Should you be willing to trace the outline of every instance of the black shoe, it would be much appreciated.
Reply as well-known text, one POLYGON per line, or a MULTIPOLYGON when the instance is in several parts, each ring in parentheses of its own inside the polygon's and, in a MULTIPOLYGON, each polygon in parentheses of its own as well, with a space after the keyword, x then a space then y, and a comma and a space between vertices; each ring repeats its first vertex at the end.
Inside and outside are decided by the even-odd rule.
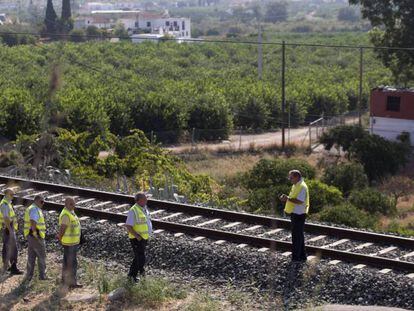
POLYGON ((77 284, 73 284, 69 286, 70 289, 83 288, 83 285, 81 284, 75 283, 77 284))
POLYGON ((138 277, 128 276, 129 281, 131 281, 133 283, 138 283, 140 279, 138 277))
POLYGON ((10 275, 20 275, 24 274, 24 272, 16 268, 15 269, 11 269, 10 271, 10 275))

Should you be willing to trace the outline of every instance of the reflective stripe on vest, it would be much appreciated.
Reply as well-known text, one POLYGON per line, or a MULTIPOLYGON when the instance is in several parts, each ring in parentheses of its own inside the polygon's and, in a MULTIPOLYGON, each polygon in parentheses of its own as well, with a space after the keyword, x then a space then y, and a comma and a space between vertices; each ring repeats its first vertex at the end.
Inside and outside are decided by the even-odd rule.
MULTIPOLYGON (((30 221, 30 213, 32 209, 36 209, 39 215, 39 218, 37 223, 36 224, 36 228, 39 232, 40 237, 43 239, 45 238, 46 229, 45 220, 43 216, 43 214, 40 208, 39 208, 34 204, 33 204, 27 208, 25 212, 24 219, 24 235, 26 238, 29 234, 31 226, 30 221)), ((38 234, 36 233, 38 232, 33 232, 34 235, 38 234)))
MULTIPOLYGON (((301 181, 296 184, 293 185, 289 194, 289 197, 296 200, 301 191, 305 188, 306 190, 306 198, 304 203, 306 208, 304 212, 307 214, 309 211, 309 205, 310 207, 309 200, 309 195, 308 188, 306 184, 303 179, 301 181)), ((285 207, 284 211, 289 214, 293 212, 295 208, 296 204, 290 201, 286 201, 285 207)))
MULTIPOLYGON (((135 220, 134 224, 133 229, 136 232, 145 240, 149 239, 149 234, 148 230, 149 230, 147 222, 146 216, 140 207, 136 204, 135 205, 131 207, 130 211, 134 211, 135 220)), ((128 235, 130 239, 134 239, 135 238, 132 234, 128 232, 128 235)))
POLYGON ((76 214, 75 214, 64 208, 61 213, 59 217, 59 225, 63 224, 62 223, 62 218, 65 216, 69 217, 70 223, 67 227, 61 240, 62 245, 68 246, 77 245, 80 243, 81 229, 80 222, 76 214))
POLYGON ((9 208, 9 218, 13 225, 15 231, 19 230, 18 229, 18 224, 14 209, 12 203, 10 202, 4 197, 1 201, 0 204, 0 228, 2 228, 4 224, 4 228, 5 227, 5 223, 3 215, 3 205, 5 205, 6 204, 9 208))

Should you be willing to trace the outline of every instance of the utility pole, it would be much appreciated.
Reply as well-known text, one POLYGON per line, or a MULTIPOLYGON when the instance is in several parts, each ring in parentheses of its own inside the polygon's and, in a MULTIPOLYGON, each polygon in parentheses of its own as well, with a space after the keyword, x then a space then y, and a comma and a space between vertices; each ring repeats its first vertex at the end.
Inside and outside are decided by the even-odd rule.
POLYGON ((285 79, 286 59, 286 44, 284 40, 282 43, 282 119, 282 150, 285 150, 285 108, 286 104, 285 91, 285 79))
POLYGON ((262 30, 260 21, 259 19, 258 30, 258 79, 261 80, 262 80, 263 59, 262 40, 262 30))
POLYGON ((358 105, 358 122, 359 126, 362 126, 361 114, 362 104, 362 100, 363 82, 363 47, 360 47, 360 55, 359 74, 359 86, 358 105))

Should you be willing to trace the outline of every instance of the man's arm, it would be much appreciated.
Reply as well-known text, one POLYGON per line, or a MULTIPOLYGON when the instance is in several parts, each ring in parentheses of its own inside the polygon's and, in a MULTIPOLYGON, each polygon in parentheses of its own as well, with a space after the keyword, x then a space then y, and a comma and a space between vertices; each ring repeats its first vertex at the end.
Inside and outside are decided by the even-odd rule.
POLYGON ((2 206, 2 211, 4 222, 6 228, 10 233, 10 231, 12 228, 11 224, 10 213, 9 206, 5 204, 5 205, 2 206))
POLYGON ((125 226, 126 226, 128 232, 134 236, 137 240, 141 240, 142 238, 133 228, 131 225, 126 224, 125 226))
POLYGON ((57 235, 56 236, 56 237, 60 242, 68 226, 67 225, 62 223, 59 230, 57 235))

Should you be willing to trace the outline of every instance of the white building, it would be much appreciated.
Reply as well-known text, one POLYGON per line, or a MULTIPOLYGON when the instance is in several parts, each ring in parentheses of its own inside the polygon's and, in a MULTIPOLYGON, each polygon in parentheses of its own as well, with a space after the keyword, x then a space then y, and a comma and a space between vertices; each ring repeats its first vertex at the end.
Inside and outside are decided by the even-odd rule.
POLYGON ((191 22, 189 18, 177 18, 169 17, 168 13, 152 13, 136 10, 132 11, 116 10, 102 10, 100 11, 92 11, 90 15, 79 18, 75 21, 75 28, 86 28, 89 26, 95 26, 99 28, 112 29, 118 24, 123 24, 126 29, 133 32, 140 30, 155 34, 167 34, 179 38, 191 38, 191 22))
POLYGON ((401 89, 389 87, 381 87, 373 89, 371 92, 370 105, 370 127, 371 133, 376 134, 390 140, 397 140, 398 136, 404 132, 410 134, 411 145, 414 145, 414 89, 401 89))

